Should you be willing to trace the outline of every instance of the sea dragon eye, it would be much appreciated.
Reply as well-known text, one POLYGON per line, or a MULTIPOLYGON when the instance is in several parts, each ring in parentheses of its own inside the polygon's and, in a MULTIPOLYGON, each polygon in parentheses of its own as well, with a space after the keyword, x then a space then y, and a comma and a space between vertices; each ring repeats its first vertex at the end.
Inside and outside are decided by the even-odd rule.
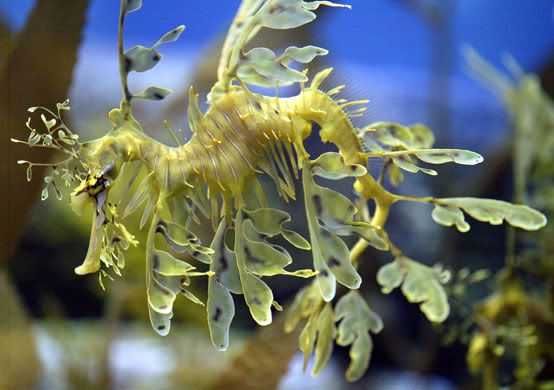
POLYGON ((100 172, 91 176, 90 172, 85 179, 79 184, 71 194, 71 206, 78 215, 81 215, 85 207, 94 200, 98 203, 98 197, 111 186, 110 180, 106 178, 106 174, 110 172, 115 164, 111 163, 100 172))

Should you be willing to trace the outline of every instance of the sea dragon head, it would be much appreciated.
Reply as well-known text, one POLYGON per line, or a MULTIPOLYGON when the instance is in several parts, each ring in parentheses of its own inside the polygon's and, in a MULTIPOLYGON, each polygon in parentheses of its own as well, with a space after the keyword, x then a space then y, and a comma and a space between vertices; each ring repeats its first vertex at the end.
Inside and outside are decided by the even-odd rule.
POLYGON ((121 0, 118 37, 118 51, 123 97, 120 107, 109 112, 109 118, 113 126, 112 130, 99 139, 83 143, 79 142, 79 137, 68 129, 62 119, 62 112, 69 109, 69 100, 58 104, 56 113, 44 107, 33 107, 28 111, 33 112, 39 110, 46 131, 38 131, 31 127, 31 118, 26 124, 31 132, 28 141, 12 140, 32 146, 57 149, 69 156, 66 160, 52 164, 34 163, 22 160, 19 164, 28 164, 27 179, 31 179, 33 165, 48 166, 52 168, 52 174, 45 179, 47 186, 43 192, 43 200, 47 198, 49 188, 53 186, 57 196, 61 199, 62 193, 57 189, 61 180, 68 187, 76 186, 70 197, 71 207, 79 215, 91 204, 94 214, 88 251, 84 262, 74 270, 78 274, 86 274, 98 271, 103 263, 119 274, 118 269, 123 267, 121 251, 127 249, 130 243, 137 246, 138 242, 128 232, 120 221, 116 204, 110 201, 108 195, 125 162, 135 159, 136 144, 132 141, 142 137, 136 134, 144 134, 140 125, 131 115, 131 102, 137 99, 156 100, 163 100, 171 91, 165 88, 152 86, 139 93, 134 93, 129 90, 127 79, 130 72, 144 72, 154 67, 162 59, 162 54, 158 51, 160 45, 177 40, 186 27, 182 25, 174 28, 165 34, 151 47, 136 45, 124 52, 123 47, 123 22, 126 15, 141 8, 141 0, 131 1, 121 0))
POLYGON ((85 172, 80 183, 71 194, 71 206, 79 216, 87 205, 96 202, 105 201, 109 190, 114 185, 123 165, 134 157, 133 148, 137 134, 143 133, 142 127, 132 116, 129 103, 122 99, 120 107, 112 110, 108 115, 113 128, 100 138, 80 144, 76 152, 76 156, 85 172))
MULTIPOLYGON (((41 197, 43 201, 53 192, 59 200, 63 198, 62 187, 75 188, 70 196, 70 202, 74 211, 80 215, 89 204, 93 206, 94 216, 90 242, 85 261, 75 270, 79 275, 98 271, 102 260, 107 266, 115 266, 122 250, 126 249, 131 244, 138 244, 118 220, 117 209, 113 204, 107 202, 109 190, 114 182, 125 160, 125 142, 118 134, 116 125, 106 136, 93 141, 82 143, 79 136, 64 123, 63 113, 69 110, 69 99, 57 105, 57 111, 42 107, 30 107, 29 112, 40 117, 42 124, 37 125, 31 116, 26 123, 30 133, 27 140, 12 139, 12 142, 25 144, 30 147, 52 150, 67 157, 63 160, 54 162, 34 162, 23 160, 17 162, 22 165, 27 164, 27 180, 31 180, 33 167, 49 167, 51 172, 43 179, 46 184, 41 197)), ((128 126, 132 126, 132 121, 127 121, 128 126)))
POLYGON ((109 266, 116 266, 112 260, 116 260, 122 255, 121 250, 127 249, 130 243, 134 245, 139 244, 119 220, 117 204, 108 201, 108 195, 110 190, 114 185, 123 165, 130 157, 126 134, 137 131, 133 119, 121 121, 114 119, 122 112, 118 109, 112 111, 110 117, 114 126, 113 130, 101 138, 82 144, 76 154, 88 171, 85 176, 71 194, 70 204, 73 210, 80 216, 91 203, 94 214, 88 251, 84 262, 74 270, 78 274, 86 274, 98 271, 102 261, 109 266))

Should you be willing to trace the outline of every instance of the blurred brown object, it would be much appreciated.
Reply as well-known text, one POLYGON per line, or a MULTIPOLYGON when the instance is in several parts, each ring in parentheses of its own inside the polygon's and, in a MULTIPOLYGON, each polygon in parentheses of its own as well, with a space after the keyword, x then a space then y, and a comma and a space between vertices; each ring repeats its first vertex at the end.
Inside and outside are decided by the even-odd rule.
POLYGON ((39 380, 40 367, 30 322, 15 289, 11 284, 5 268, 14 251, 27 216, 31 209, 42 183, 42 169, 36 169, 34 182, 28 183, 21 166, 17 166, 16 161, 21 158, 48 161, 53 154, 26 148, 10 143, 10 137, 26 139, 28 131, 25 126, 29 106, 40 105, 51 107, 66 99, 71 81, 89 0, 68 1, 64 0, 39 0, 29 17, 26 27, 15 38, 4 24, 1 25, 0 89, 2 96, 0 107, 0 199, 1 220, 0 229, 0 349, 0 389, 33 388, 39 380))
POLYGON ((286 373, 291 360, 298 348, 298 336, 300 332, 300 327, 290 334, 285 333, 283 328, 286 313, 281 312, 276 314, 273 321, 270 325, 258 328, 255 334, 246 343, 242 352, 232 360, 214 384, 213 389, 223 389, 227 390, 238 389, 244 390, 255 389, 272 389, 276 388, 286 373))
POLYGON ((31 388, 36 385, 40 369, 35 347, 34 338, 29 336, 31 333, 31 325, 14 288, 11 284, 6 271, 0 269, 0 374, 0 389, 16 389, 31 388))
POLYGON ((47 107, 55 107, 55 103, 64 101, 67 97, 79 46, 89 0, 39 0, 29 17, 26 27, 8 45, 9 54, 3 64, 0 76, 0 89, 2 96, 0 107, 0 206, 2 223, 0 227, 0 268, 5 266, 12 255, 17 243, 27 216, 37 198, 39 188, 42 184, 41 178, 44 170, 37 167, 34 173, 35 179, 30 184, 26 181, 24 169, 15 162, 20 159, 47 161, 53 156, 49 150, 28 149, 21 145, 12 144, 9 138, 27 139, 28 133, 25 123, 29 115, 27 107, 41 105, 47 107))
POLYGON ((13 37, 12 33, 10 29, 2 15, 0 13, 0 67, 3 67, 4 62, 8 55, 10 50, 10 44, 13 37))

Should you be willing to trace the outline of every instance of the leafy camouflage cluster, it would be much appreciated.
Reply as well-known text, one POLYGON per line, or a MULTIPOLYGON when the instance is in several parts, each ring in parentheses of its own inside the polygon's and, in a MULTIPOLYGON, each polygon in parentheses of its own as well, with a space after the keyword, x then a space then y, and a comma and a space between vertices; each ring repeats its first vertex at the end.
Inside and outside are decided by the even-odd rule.
MULTIPOLYGON (((497 388, 501 382, 501 367, 504 362, 513 362, 514 368, 509 378, 510 387, 519 388, 551 388, 554 383, 548 371, 554 360, 552 347, 554 330, 554 261, 552 224, 539 232, 532 234, 517 233, 513 230, 508 232, 506 263, 496 276, 496 285, 490 295, 472 307, 473 315, 466 320, 469 348, 467 354, 467 364, 471 373, 482 377, 483 388, 497 388)), ((523 72, 512 57, 507 57, 503 60, 512 75, 505 75, 482 58, 473 49, 468 49, 465 54, 472 73, 481 81, 487 85, 503 100, 509 111, 513 125, 511 158, 513 166, 514 200, 528 202, 545 211, 547 216, 552 216, 554 211, 554 153, 554 103, 541 87, 537 77, 523 72)), ((524 217, 515 210, 505 218, 514 225, 524 217)))
POLYGON ((33 166, 52 166, 52 173, 44 178, 46 185, 41 194, 41 199, 45 200, 49 197, 50 190, 53 190, 57 198, 61 201, 63 195, 60 188, 67 187, 71 187, 76 180, 82 180, 84 175, 82 171, 86 168, 78 158, 77 153, 81 145, 78 135, 73 133, 65 124, 62 117, 63 112, 70 110, 69 99, 62 103, 58 103, 56 113, 44 107, 32 107, 28 109, 29 113, 40 113, 40 126, 44 130, 40 130, 34 127, 30 116, 25 124, 29 131, 29 136, 27 141, 18 140, 11 138, 11 142, 24 144, 30 147, 53 149, 60 151, 69 156, 68 158, 53 164, 47 163, 33 163, 22 159, 17 163, 27 165, 26 176, 29 182, 32 178, 32 170, 33 166))

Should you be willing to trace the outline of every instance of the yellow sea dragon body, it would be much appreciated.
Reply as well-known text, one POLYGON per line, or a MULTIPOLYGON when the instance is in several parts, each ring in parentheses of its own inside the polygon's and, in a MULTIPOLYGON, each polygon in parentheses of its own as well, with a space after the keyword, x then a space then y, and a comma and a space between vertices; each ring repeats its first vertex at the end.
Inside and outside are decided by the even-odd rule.
MULTIPOLYGON (((280 274, 314 278, 313 282, 299 293, 289 312, 285 329, 291 331, 302 318, 308 319, 298 341, 307 359, 315 349, 314 375, 326 365, 335 341, 340 345, 351 345, 352 362, 347 372, 348 380, 358 380, 368 367, 371 350, 370 332, 379 333, 383 323, 357 291, 363 281, 356 269, 357 258, 368 245, 391 252, 395 260, 382 267, 376 277, 386 293, 399 286, 410 301, 421 303, 421 309, 431 321, 444 321, 450 308, 442 285, 448 281, 449 273, 438 266, 428 267, 405 256, 390 240, 384 228, 392 204, 402 200, 434 204, 433 219, 447 226, 456 225, 461 232, 469 230, 463 211, 477 219, 497 224, 505 220, 528 231, 538 229, 547 222, 542 214, 525 206, 487 199, 463 198, 417 198, 390 193, 367 170, 367 158, 384 158, 394 185, 402 179, 401 170, 435 175, 435 171, 417 166, 417 159, 434 165, 449 162, 471 165, 483 161, 477 153, 456 149, 432 149, 433 133, 423 125, 406 126, 381 122, 356 129, 349 118, 362 115, 363 109, 348 111, 352 106, 367 102, 336 99, 344 85, 323 92, 320 85, 332 71, 326 68, 311 79, 288 66, 292 61, 307 63, 328 51, 314 46, 287 48, 280 56, 266 48, 243 49, 261 28, 286 29, 312 22, 319 5, 347 7, 327 1, 280 0, 243 0, 223 48, 217 82, 208 96, 208 110, 204 113, 199 109, 198 96, 191 87, 187 120, 194 134, 188 143, 171 148, 147 136, 130 112, 133 98, 160 100, 170 92, 154 86, 134 96, 127 87, 128 72, 150 70, 161 59, 157 46, 176 40, 185 27, 178 27, 165 35, 151 48, 136 46, 123 53, 123 22, 127 14, 141 8, 140 0, 122 0, 118 49, 124 97, 120 107, 109 114, 114 129, 98 140, 83 143, 64 125, 60 112, 67 108, 65 103, 58 105, 58 115, 44 109, 52 118, 43 117, 46 133, 33 130, 26 144, 59 148, 70 156, 62 165, 56 164, 50 183, 61 175, 69 186, 76 178, 81 182, 70 196, 73 208, 80 213, 87 204, 93 204, 95 214, 87 258, 75 271, 79 274, 97 272, 102 264, 117 271, 122 265, 118 260, 129 244, 138 244, 119 220, 145 204, 141 226, 151 220, 146 247, 148 305, 152 325, 160 335, 168 334, 174 299, 179 292, 198 304, 199 300, 187 290, 190 276, 209 276, 207 313, 211 336, 216 348, 225 351, 234 308, 232 294, 243 294, 255 321, 264 326, 272 321, 271 307, 280 308, 262 277, 280 274), (294 181, 301 174, 310 242, 283 226, 291 218, 286 212, 268 207, 259 177, 264 173, 271 177, 282 199, 295 199, 294 181), (339 193, 316 183, 316 176, 330 179, 355 178, 355 188, 361 198, 374 201, 373 217, 339 193), (284 268, 293 262, 286 249, 268 240, 279 234, 293 245, 312 252, 314 269, 289 271, 284 268), (128 193, 140 167, 145 167, 147 175, 129 201, 119 203, 108 194, 115 180, 126 179, 128 193), (339 153, 325 153, 313 159, 304 148, 304 141, 311 134, 313 122, 320 126, 320 140, 334 144, 339 153), (190 227, 197 220, 196 209, 211 219, 216 233, 210 247, 202 246, 190 227), (248 85, 277 87, 299 83, 300 94, 285 99, 252 92, 248 85), (210 269, 202 272, 171 253, 184 251, 210 269), (333 306, 337 281, 351 290, 333 306), (350 250, 340 236, 357 235, 361 240, 350 250), (155 247, 155 234, 164 236, 169 252, 155 247)), ((35 163, 21 161, 30 170, 35 163)))

